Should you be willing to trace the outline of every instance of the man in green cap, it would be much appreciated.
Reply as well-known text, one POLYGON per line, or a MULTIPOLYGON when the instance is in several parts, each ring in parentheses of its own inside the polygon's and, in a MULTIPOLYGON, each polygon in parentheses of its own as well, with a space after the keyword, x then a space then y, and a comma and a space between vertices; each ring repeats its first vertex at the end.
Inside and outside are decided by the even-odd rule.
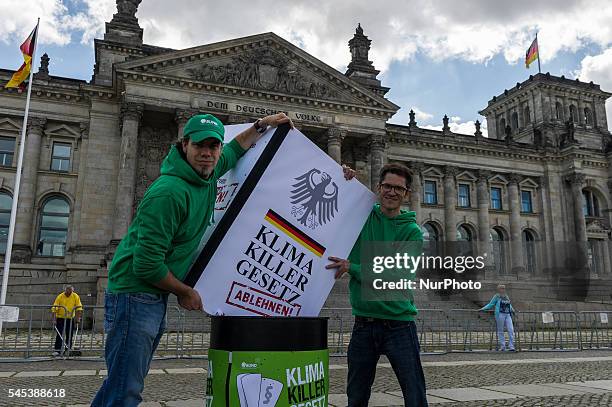
POLYGON ((268 126, 275 127, 283 123, 292 123, 284 113, 261 118, 223 147, 224 127, 221 121, 212 115, 194 115, 185 125, 182 139, 172 146, 161 167, 161 175, 146 191, 127 233, 118 246, 108 272, 108 287, 105 296, 105 313, 104 328, 107 335, 105 353, 108 375, 94 399, 91 406, 137 406, 142 400, 141 394, 153 355, 165 329, 165 316, 168 293, 176 294, 180 306, 188 310, 202 310, 202 302, 198 292, 182 282, 188 271, 193 254, 212 219, 218 178, 234 167, 239 159, 259 138, 268 126))

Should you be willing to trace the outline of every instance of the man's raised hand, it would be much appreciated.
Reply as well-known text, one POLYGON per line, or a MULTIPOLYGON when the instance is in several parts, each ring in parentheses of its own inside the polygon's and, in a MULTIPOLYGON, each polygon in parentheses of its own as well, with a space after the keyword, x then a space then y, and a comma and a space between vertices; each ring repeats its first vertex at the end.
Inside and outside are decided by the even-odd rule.
POLYGON ((326 269, 331 269, 336 268, 335 278, 338 279, 342 277, 343 275, 349 271, 350 262, 348 260, 339 258, 337 257, 331 256, 327 259, 333 262, 326 266, 326 269))
POLYGON ((344 164, 342 166, 344 176, 347 181, 352 179, 355 177, 356 173, 356 171, 344 164))

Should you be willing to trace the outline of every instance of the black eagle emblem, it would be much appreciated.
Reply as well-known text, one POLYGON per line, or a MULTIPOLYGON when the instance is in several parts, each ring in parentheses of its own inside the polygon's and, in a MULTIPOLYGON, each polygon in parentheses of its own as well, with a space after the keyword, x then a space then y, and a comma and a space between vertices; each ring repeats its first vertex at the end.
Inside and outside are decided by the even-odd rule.
POLYGON ((318 226, 329 222, 334 216, 338 208, 338 187, 329 174, 313 168, 306 173, 296 178, 296 183, 292 185, 292 189, 290 199, 295 206, 292 207, 292 214, 297 217, 299 222, 313 229, 318 226))

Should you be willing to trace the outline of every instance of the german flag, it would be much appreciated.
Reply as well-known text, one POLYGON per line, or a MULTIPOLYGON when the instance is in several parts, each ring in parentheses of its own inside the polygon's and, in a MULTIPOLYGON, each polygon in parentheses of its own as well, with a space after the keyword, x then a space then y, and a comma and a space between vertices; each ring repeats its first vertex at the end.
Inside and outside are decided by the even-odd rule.
POLYGON ((526 64, 526 68, 529 68, 529 65, 537 59, 539 59, 537 36, 536 37, 530 46, 526 53, 525 64, 526 64))
POLYGON ((20 49, 23 55, 24 62, 19 69, 14 73, 12 77, 9 81, 5 86, 5 88, 16 88, 20 86, 28 77, 32 68, 32 59, 34 51, 36 40, 38 25, 37 25, 25 41, 21 44, 20 49))
POLYGON ((274 211, 271 209, 266 213, 265 219, 269 222, 294 239, 298 243, 319 257, 322 256, 326 249, 313 239, 308 236, 274 211))

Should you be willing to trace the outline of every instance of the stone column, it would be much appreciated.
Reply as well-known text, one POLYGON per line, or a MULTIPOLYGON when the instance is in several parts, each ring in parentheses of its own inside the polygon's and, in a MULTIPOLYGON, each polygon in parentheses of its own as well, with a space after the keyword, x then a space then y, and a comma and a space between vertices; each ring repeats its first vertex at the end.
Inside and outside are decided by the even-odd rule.
POLYGON ((550 122, 551 120, 551 108, 551 104, 550 95, 541 91, 540 90, 539 95, 541 110, 541 117, 542 121, 546 122, 550 122))
POLYGON ((341 149, 342 141, 346 135, 346 131, 342 131, 336 127, 330 127, 327 132, 327 151, 328 155, 338 163, 341 164, 341 155, 342 151, 341 149))
POLYGON ((498 138, 498 124, 497 113, 493 110, 490 115, 490 116, 487 117, 487 129, 489 133, 489 137, 492 138, 498 138))
POLYGON ((578 125, 583 126, 585 126, 586 125, 584 117, 584 106, 583 102, 582 97, 579 96, 578 101, 577 111, 578 115, 578 125))
POLYGON ((523 261, 523 251, 520 214, 521 210, 520 196, 518 183, 523 179, 519 174, 510 174, 508 188, 509 193, 510 215, 510 234, 511 256, 512 259, 511 264, 511 269, 522 273, 525 269, 523 261))
POLYGON ((83 193, 85 186, 86 180, 87 166, 88 164, 86 159, 88 150, 89 128, 89 122, 80 122, 80 131, 81 135, 80 140, 78 169, 77 170, 78 174, 75 199, 72 217, 71 242, 71 249, 79 244, 80 225, 83 203, 83 193))
POLYGON ((453 166, 444 166, 444 212, 445 220, 444 218, 445 242, 451 242, 456 241, 457 228, 456 227, 456 210, 457 200, 455 182, 455 177, 458 172, 458 168, 453 166))
POLYGON ((583 199, 582 188, 586 178, 584 174, 574 173, 566 177, 566 182, 570 181, 573 201, 575 231, 576 241, 579 242, 587 242, 586 221, 583 210, 583 199))
POLYGON ((563 96, 563 103, 565 118, 564 122, 568 120, 574 123, 573 120, 571 113, 570 108, 571 103, 568 100, 567 96, 563 96))
POLYGON ((608 274, 612 271, 611 266, 612 268, 610 253, 610 248, 609 241, 607 238, 603 240, 602 239, 601 243, 603 255, 603 260, 604 268, 602 274, 608 274))
POLYGON ((352 149, 352 154, 354 159, 355 165, 355 169, 357 173, 357 178, 366 186, 371 184, 370 179, 370 172, 368 169, 368 156, 367 145, 364 145, 364 143, 354 143, 352 149))
POLYGON ((370 180, 371 184, 371 188, 374 192, 378 184, 379 180, 380 173, 384 164, 385 145, 385 141, 383 135, 371 135, 370 138, 369 148, 370 150, 371 174, 370 180))
POLYGON ((478 172, 477 189, 478 221, 478 232, 479 242, 478 246, 479 256, 489 251, 490 231, 490 224, 489 213, 490 201, 488 180, 492 175, 491 171, 479 170, 478 172))
POLYGON ((40 165, 41 142, 47 119, 39 117, 29 117, 27 127, 27 137, 25 143, 23 166, 16 218, 16 223, 14 241, 13 256, 21 262, 29 262, 32 254, 32 230, 36 217, 34 212, 36 200, 38 172, 40 165))
POLYGON ((410 195, 410 210, 416 211, 417 223, 420 225, 422 217, 421 211, 422 189, 422 183, 421 174, 425 167, 425 164, 421 162, 413 162, 410 166, 412 178, 411 190, 410 195))
POLYGON ((175 121, 177 124, 177 137, 178 139, 182 138, 183 134, 183 130, 185 125, 189 119, 194 115, 198 113, 196 110, 188 109, 175 109, 175 121))
POLYGON ((115 214, 113 226, 113 240, 117 241, 122 239, 126 233, 132 217, 136 178, 137 160, 138 136, 140 121, 144 108, 143 104, 126 102, 122 107, 122 122, 121 143, 119 161, 119 167, 115 205, 115 214))

